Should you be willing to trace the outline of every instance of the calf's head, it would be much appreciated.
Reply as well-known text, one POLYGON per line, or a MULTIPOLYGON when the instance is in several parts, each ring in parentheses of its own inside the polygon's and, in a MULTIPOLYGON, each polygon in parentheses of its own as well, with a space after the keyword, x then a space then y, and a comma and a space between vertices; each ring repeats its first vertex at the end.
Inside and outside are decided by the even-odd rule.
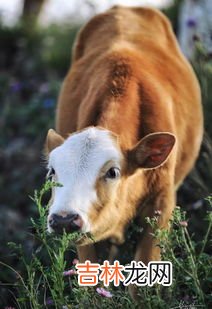
POLYGON ((48 161, 48 165, 49 173, 55 181, 61 183, 63 187, 54 187, 53 189, 48 218, 48 231, 62 232, 64 229, 68 232, 79 231, 92 234, 95 240, 99 240, 113 235, 113 231, 121 215, 121 205, 126 197, 126 192, 123 192, 123 187, 138 168, 152 169, 158 167, 164 163, 168 157, 175 143, 175 138, 173 134, 169 133, 153 133, 146 136, 132 149, 123 151, 120 147, 118 137, 109 131, 98 127, 90 127, 71 135, 65 140, 53 130, 49 130, 47 137, 48 161))

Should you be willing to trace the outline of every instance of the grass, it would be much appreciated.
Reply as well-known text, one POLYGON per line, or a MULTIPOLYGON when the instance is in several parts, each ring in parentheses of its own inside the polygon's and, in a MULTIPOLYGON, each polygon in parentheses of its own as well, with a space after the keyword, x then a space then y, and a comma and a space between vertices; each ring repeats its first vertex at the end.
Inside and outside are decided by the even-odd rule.
MULTIPOLYGON (((107 289, 114 295, 110 298, 104 297, 98 294, 95 287, 79 287, 77 281, 77 275, 71 275, 75 268, 71 261, 75 255, 75 242, 81 235, 77 233, 71 234, 64 233, 62 236, 49 235, 46 230, 46 222, 48 210, 48 206, 43 206, 43 199, 47 192, 49 192, 53 186, 60 186, 48 180, 40 191, 36 191, 33 200, 37 206, 38 214, 37 220, 32 219, 32 224, 35 230, 36 248, 30 258, 25 257, 19 245, 16 249, 19 253, 20 258, 25 267, 25 271, 22 275, 16 270, 6 264, 2 265, 16 274, 17 280, 15 287, 17 296, 15 300, 18 308, 30 308, 34 309, 45 308, 139 308, 178 308, 184 306, 192 305, 201 308, 205 308, 209 307, 210 298, 211 268, 211 262, 209 254, 205 250, 208 245, 211 230, 212 220, 212 212, 208 213, 205 219, 205 223, 208 227, 205 236, 200 242, 196 243, 193 240, 187 229, 189 222, 186 221, 186 214, 177 206, 172 219, 170 232, 164 231, 157 228, 158 215, 151 219, 146 217, 147 222, 153 227, 154 237, 160 240, 160 245, 162 252, 163 260, 171 261, 173 265, 173 282, 171 286, 154 285, 153 287, 144 286, 139 288, 140 301, 136 304, 131 300, 125 287, 121 286, 117 288, 111 286, 107 289), (67 269, 72 269, 72 272, 64 273, 67 269)), ((208 202, 212 207, 212 197, 208 197, 208 202)))

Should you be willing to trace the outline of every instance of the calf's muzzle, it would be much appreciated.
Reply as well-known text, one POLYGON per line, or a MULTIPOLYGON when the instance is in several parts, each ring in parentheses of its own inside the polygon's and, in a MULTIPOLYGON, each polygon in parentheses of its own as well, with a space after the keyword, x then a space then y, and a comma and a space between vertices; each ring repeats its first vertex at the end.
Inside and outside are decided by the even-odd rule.
POLYGON ((49 224, 50 226, 54 231, 55 232, 59 234, 63 233, 64 229, 67 233, 78 231, 82 228, 82 221, 81 217, 77 214, 67 214, 66 216, 62 216, 57 214, 52 214, 49 219, 49 224))

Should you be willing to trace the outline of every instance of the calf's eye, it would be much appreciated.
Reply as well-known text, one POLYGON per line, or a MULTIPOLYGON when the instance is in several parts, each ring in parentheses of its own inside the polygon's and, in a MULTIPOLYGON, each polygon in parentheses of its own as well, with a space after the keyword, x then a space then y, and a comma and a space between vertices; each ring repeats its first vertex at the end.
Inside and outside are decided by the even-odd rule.
POLYGON ((105 175, 105 178, 114 179, 118 178, 120 176, 120 172, 119 168, 113 167, 109 169, 105 175))

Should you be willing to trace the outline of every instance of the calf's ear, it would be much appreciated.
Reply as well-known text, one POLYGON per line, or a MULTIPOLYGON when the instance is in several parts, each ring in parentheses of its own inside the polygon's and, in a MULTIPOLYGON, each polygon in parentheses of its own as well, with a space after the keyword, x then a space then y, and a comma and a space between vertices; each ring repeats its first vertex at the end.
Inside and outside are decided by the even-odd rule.
POLYGON ((47 151, 48 153, 52 151, 54 149, 62 144, 63 144, 64 140, 65 139, 54 130, 53 129, 49 129, 48 134, 47 132, 46 145, 47 151))
POLYGON ((157 168, 165 162, 169 155, 175 143, 176 139, 174 135, 170 133, 162 132, 156 132, 158 133, 153 133, 146 136, 138 142, 138 143, 133 149, 128 152, 128 157, 129 163, 135 168, 143 168, 148 169, 157 168))

